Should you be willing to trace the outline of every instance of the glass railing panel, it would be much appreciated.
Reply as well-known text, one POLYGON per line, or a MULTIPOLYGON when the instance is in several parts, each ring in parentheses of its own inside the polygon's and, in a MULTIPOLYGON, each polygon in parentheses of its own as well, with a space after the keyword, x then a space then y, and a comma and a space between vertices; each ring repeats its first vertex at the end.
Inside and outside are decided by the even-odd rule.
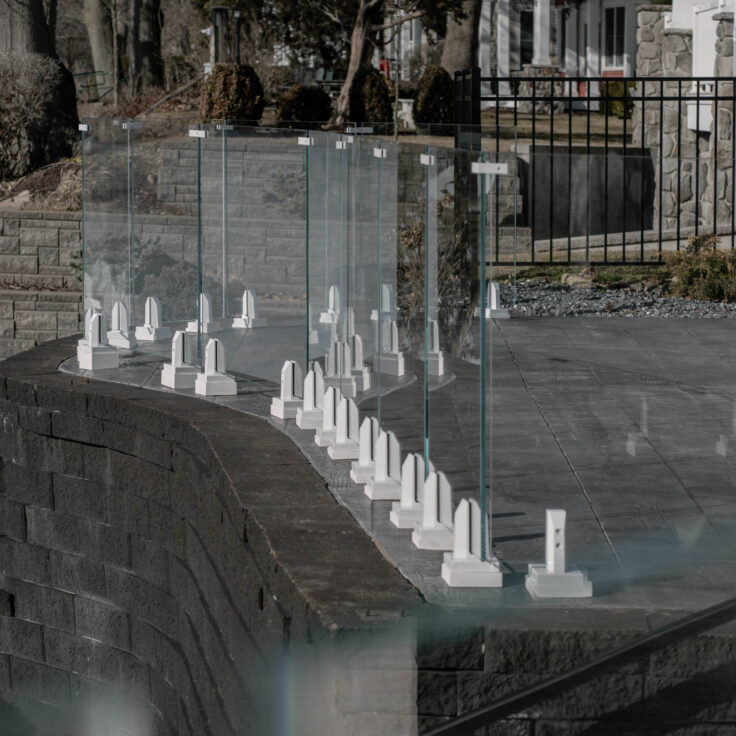
POLYGON ((198 200, 198 144, 202 139, 190 137, 189 131, 198 126, 168 121, 135 122, 131 134, 132 162, 132 192, 130 213, 135 236, 134 249, 133 312, 136 326, 146 323, 146 301, 150 296, 159 300, 161 323, 179 325, 188 320, 196 320, 199 273, 197 212, 198 200))
MULTIPOLYGON (((307 170, 311 163, 311 147, 304 144, 308 135, 306 131, 247 127, 236 125, 226 131, 227 183, 224 225, 227 237, 225 258, 228 319, 225 324, 232 327, 225 337, 228 368, 233 372, 279 382, 281 369, 286 360, 296 360, 304 368, 307 362, 307 170)), ((222 251, 214 258, 222 260, 222 251)))
POLYGON ((109 324, 113 305, 119 300, 129 312, 131 305, 131 251, 133 238, 130 226, 130 169, 129 132, 123 126, 124 120, 101 118, 86 120, 87 130, 82 133, 84 176, 83 180, 84 242, 84 309, 100 308, 104 313, 109 324))

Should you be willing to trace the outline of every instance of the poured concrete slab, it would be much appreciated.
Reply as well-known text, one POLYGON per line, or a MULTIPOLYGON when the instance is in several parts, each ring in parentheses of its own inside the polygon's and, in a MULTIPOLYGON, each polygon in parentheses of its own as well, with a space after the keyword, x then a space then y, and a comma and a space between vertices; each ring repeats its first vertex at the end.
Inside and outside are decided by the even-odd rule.
MULTIPOLYGON (((448 606, 494 609, 500 618, 521 606, 559 606, 593 609, 687 610, 701 608, 729 596, 736 582, 736 383, 736 342, 731 321, 573 318, 537 318, 495 322, 493 335, 492 480, 494 550, 508 575, 503 590, 449 589, 440 578, 442 552, 418 552, 410 542, 410 531, 397 529, 389 521, 390 502, 371 502, 349 476, 349 463, 330 460, 294 422, 268 418, 268 405, 278 386, 270 380, 238 374, 238 396, 212 400, 262 417, 287 433, 323 476, 338 501, 346 506, 383 552, 429 601, 448 606), (523 577, 529 563, 544 561, 544 511, 551 507, 567 509, 568 562, 588 570, 594 586, 593 599, 531 602, 524 589, 523 577)), ((437 469, 448 473, 455 499, 478 494, 478 367, 446 354, 446 369, 453 378, 430 392, 430 456, 437 469)), ((397 434, 403 453, 423 450, 423 365, 407 354, 408 381, 382 377, 381 410, 383 425, 397 434)), ((268 343, 266 331, 221 333, 229 354, 243 356, 240 366, 273 379, 271 367, 279 364, 285 346, 299 331, 298 325, 285 325, 282 341, 268 343)), ((160 390, 157 371, 166 356, 160 346, 141 346, 128 357, 122 357, 120 370, 99 377, 160 390)), ((375 391, 359 397, 360 418, 377 412, 377 397, 375 391)), ((78 372, 73 358, 61 370, 78 372)))

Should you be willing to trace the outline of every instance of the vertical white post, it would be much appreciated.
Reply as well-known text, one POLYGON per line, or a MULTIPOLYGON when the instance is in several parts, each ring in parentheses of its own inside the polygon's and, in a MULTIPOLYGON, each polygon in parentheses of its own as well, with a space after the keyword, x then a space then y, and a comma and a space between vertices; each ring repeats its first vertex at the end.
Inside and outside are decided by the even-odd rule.
POLYGON ((421 522, 416 524, 411 540, 418 549, 429 549, 452 550, 454 545, 453 530, 452 497, 452 489, 444 473, 440 472, 430 472, 424 484, 423 509, 421 522))
POLYGON ((175 367, 181 367, 184 363, 184 333, 180 331, 176 331, 172 340, 171 364, 175 367))
MULTIPOLYGON (((503 78, 510 77, 510 41, 511 35, 510 12, 510 4, 509 0, 498 0, 497 11, 497 28, 496 39, 497 47, 496 76, 503 78)), ((490 10, 491 3, 483 3, 483 6, 487 5, 490 10)))
POLYGON ((358 460, 352 463, 351 468, 351 478, 353 482, 363 484, 367 483, 372 476, 375 470, 375 457, 376 447, 379 431, 378 420, 374 417, 367 418, 363 420, 359 430, 359 453, 358 460))
POLYGON ((553 573, 566 573, 565 545, 565 534, 566 512, 563 510, 554 510, 548 509, 546 512, 546 564, 548 572, 553 573))
POLYGON ((550 23, 551 19, 550 8, 550 0, 534 0, 534 48, 533 65, 538 66, 550 66, 551 62, 550 53, 550 23))
POLYGON ((237 384, 233 378, 225 374, 226 366, 224 346, 220 340, 214 339, 209 339, 205 347, 205 359, 204 372, 197 376, 195 382, 195 392, 201 395, 210 396, 237 395, 237 384))

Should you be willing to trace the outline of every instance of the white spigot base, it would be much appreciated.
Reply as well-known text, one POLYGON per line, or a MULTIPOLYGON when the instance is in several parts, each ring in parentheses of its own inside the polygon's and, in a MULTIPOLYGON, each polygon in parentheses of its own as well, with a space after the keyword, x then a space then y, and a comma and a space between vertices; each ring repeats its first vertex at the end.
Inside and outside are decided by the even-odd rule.
POLYGON ((233 318, 232 328, 247 329, 259 328, 267 326, 267 319, 258 317, 254 318, 244 317, 242 316, 233 318))
POLYGON ((324 383, 325 389, 332 387, 336 387, 345 398, 353 398, 356 394, 356 379, 351 375, 347 376, 339 377, 332 376, 324 378, 324 383))
POLYGON ((149 325, 142 325, 135 328, 135 337, 138 342, 151 342, 155 343, 160 342, 172 340, 172 330, 168 327, 161 327, 155 328, 149 325))
POLYGON ((339 320, 339 313, 333 310, 328 310, 320 313, 319 321, 323 324, 337 324, 339 320))
POLYGON ((391 479, 383 480, 378 480, 374 477, 369 479, 365 487, 365 493, 372 501, 383 501, 388 500, 395 501, 400 499, 401 495, 401 486, 400 482, 391 479))
MULTIPOLYGON (((382 353, 380 356, 380 371, 385 374, 399 377, 403 376, 405 372, 404 357, 402 352, 390 353, 382 353)), ((378 360, 373 364, 378 366, 378 360)))
POLYGON ((357 460, 351 463, 351 467, 350 476, 353 482, 357 484, 366 484, 373 476, 375 472, 375 465, 373 462, 362 466, 357 460))
POLYGON ((282 419, 292 419, 296 418, 297 412, 303 405, 302 399, 298 398, 283 400, 279 397, 273 397, 270 410, 272 416, 282 419))
POLYGON ((133 349, 137 344, 135 336, 131 333, 124 333, 120 330, 112 330, 107 332, 107 338, 110 345, 116 347, 124 349, 133 349))
POLYGON ((332 460, 353 460, 359 458, 359 446, 358 442, 348 441, 344 443, 335 443, 328 448, 328 454, 332 460))
POLYGON ((173 389, 193 389, 195 386, 195 381, 201 370, 196 366, 189 365, 175 366, 170 363, 164 363, 162 367, 161 376, 161 385, 173 389))
POLYGON ((431 352, 428 356, 428 369, 430 375, 439 377, 444 375, 444 353, 440 351, 438 352, 431 352))
MULTIPOLYGON (((507 309, 496 309, 486 308, 485 313, 486 319, 506 319, 510 318, 510 311, 507 309)), ((474 314, 476 318, 480 316, 480 309, 476 307, 474 314)))
POLYGON ((320 429, 323 423, 323 411, 320 409, 314 409, 304 410, 303 407, 299 407, 295 417, 297 426, 302 429, 320 429))
POLYGON ((490 560, 485 561, 475 558, 456 560, 452 552, 447 552, 443 557, 441 572, 443 580, 451 587, 503 587, 503 574, 500 570, 498 559, 494 557, 490 560))
POLYGON ((592 583, 588 580, 587 572, 573 567, 563 573, 553 573, 548 571, 545 564, 529 564, 525 585, 528 592, 534 599, 549 598, 567 598, 592 597, 592 583))
POLYGON ((329 447, 335 442, 335 429, 324 429, 320 428, 316 430, 314 441, 317 446, 324 447, 329 447))
POLYGON ((235 381, 232 377, 222 374, 209 375, 201 373, 195 378, 195 393, 200 395, 209 396, 228 396, 237 394, 237 386, 235 381))
POLYGON ((187 323, 186 331, 190 333, 196 333, 199 331, 200 334, 210 334, 222 331, 222 326, 220 322, 216 321, 204 322, 200 324, 196 319, 187 323))
POLYGON ((412 542, 418 549, 441 550, 452 550, 454 543, 453 531, 447 527, 440 525, 436 527, 425 527, 418 523, 415 528, 412 534, 412 542))
POLYGON ((371 373, 369 367, 364 367, 361 369, 352 369, 352 375, 355 380, 355 383, 357 392, 364 392, 371 388, 371 373))
POLYGON ((417 524, 421 522, 423 512, 422 507, 418 505, 414 508, 402 507, 400 502, 394 502, 390 514, 390 520, 393 525, 401 529, 414 529, 417 524))
POLYGON ((114 369, 119 367, 119 355, 116 348, 104 345, 92 347, 86 342, 83 344, 78 344, 77 351, 77 356, 79 368, 83 370, 95 370, 114 369))

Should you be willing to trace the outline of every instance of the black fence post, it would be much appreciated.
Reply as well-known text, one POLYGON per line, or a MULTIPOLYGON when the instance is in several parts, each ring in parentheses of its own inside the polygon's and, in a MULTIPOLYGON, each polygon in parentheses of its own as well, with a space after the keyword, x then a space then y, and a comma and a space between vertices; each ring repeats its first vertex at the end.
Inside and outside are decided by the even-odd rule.
POLYGON ((473 67, 470 71, 470 77, 471 89, 469 122, 471 126, 470 145, 470 149, 474 151, 481 151, 481 113, 480 109, 481 99, 481 69, 478 67, 473 67))
POLYGON ((481 87, 481 70, 478 66, 473 68, 455 72, 454 79, 454 111, 455 133, 455 148, 481 151, 481 119, 480 115, 481 87))
POLYGON ((467 124, 465 120, 464 89, 464 80, 466 72, 464 70, 454 72, 454 148, 460 148, 461 136, 460 130, 467 124))

